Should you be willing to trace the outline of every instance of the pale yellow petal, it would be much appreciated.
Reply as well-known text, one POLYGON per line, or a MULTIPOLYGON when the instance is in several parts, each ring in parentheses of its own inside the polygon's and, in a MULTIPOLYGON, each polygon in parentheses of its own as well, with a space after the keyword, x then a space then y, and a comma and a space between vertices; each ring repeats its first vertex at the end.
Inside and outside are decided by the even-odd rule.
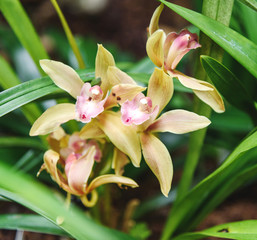
POLYGON ((156 31, 159 29, 159 19, 163 9, 164 5, 162 4, 158 7, 157 7, 152 16, 148 30, 149 34, 150 35, 151 35, 156 31))
POLYGON ((107 77, 107 71, 109 66, 115 66, 115 62, 113 57, 111 53, 107 50, 100 44, 98 44, 98 49, 95 62, 95 76, 96 78, 100 77, 101 79, 101 84, 100 86, 105 95, 107 92, 111 87, 107 77))
POLYGON ((136 85, 136 82, 126 73, 122 71, 118 68, 115 66, 109 66, 107 72, 107 76, 109 81, 112 86, 123 83, 126 84, 132 84, 136 85))
POLYGON ((66 134, 63 128, 62 127, 58 127, 52 134, 51 137, 56 140, 60 141, 62 138, 66 136, 66 134))
POLYGON ((80 94, 81 89, 84 83, 83 82, 80 78, 76 71, 69 66, 57 61, 49 60, 40 60, 40 65, 45 72, 46 72, 56 85, 67 92, 76 99, 80 94))
POLYGON ((168 72, 171 77, 179 78, 178 79, 181 84, 188 88, 195 90, 204 91, 213 91, 213 88, 211 84, 203 84, 204 81, 201 81, 197 79, 187 76, 180 72, 176 71, 173 72, 169 71, 168 72))
POLYGON ((49 174, 50 174, 53 180, 63 189, 68 192, 73 194, 77 194, 77 192, 70 189, 70 187, 69 187, 66 179, 62 174, 59 169, 58 170, 57 164, 60 158, 60 155, 56 152, 52 150, 48 150, 44 155, 44 166, 49 174))
POLYGON ((99 123, 99 127, 103 130, 110 140, 119 150, 123 152, 129 156, 132 162, 135 167, 139 167, 141 159, 141 151, 139 139, 136 130, 133 126, 127 126, 122 123, 120 114, 115 112, 110 112, 106 111, 98 116, 99 123))
POLYGON ((156 137, 153 135, 149 133, 141 133, 140 136, 143 153, 144 158, 147 164, 155 175, 159 181, 162 193, 167 197, 171 187, 171 185, 173 174, 173 167, 171 158, 169 153, 167 149, 163 143, 156 137))
POLYGON ((157 132, 169 132, 177 134, 182 134, 201 129, 206 127, 211 123, 209 119, 204 116, 201 116, 195 113, 184 110, 174 110, 161 114, 163 115, 147 128, 148 131, 157 132))
POLYGON ((121 176, 123 174, 125 165, 127 165, 129 162, 129 160, 127 156, 122 152, 118 149, 116 148, 114 148, 112 164, 112 168, 115 170, 115 174, 121 176))
POLYGON ((81 130, 79 133, 80 138, 83 139, 95 139, 104 138, 105 136, 104 132, 102 130, 97 124, 96 120, 94 119, 92 119, 91 122, 87 123, 81 130))
POLYGON ((113 87, 109 96, 104 106, 105 108, 106 109, 111 107, 116 106, 119 104, 121 105, 123 103, 127 100, 131 101, 137 94, 145 90, 147 88, 132 84, 118 84, 113 87))
POLYGON ((164 43, 166 36, 163 30, 156 30, 148 39, 146 45, 146 49, 148 56, 155 65, 159 67, 163 66, 164 62, 164 51, 163 49, 164 43))
POLYGON ((224 103, 222 98, 214 86, 207 82, 201 81, 203 85, 205 85, 213 87, 213 91, 203 91, 193 90, 193 91, 199 99, 200 99, 212 108, 215 112, 219 113, 223 113, 225 110, 225 108, 224 103))
POLYGON ((147 96, 151 98, 153 106, 159 105, 159 113, 163 110, 170 100, 173 94, 174 90, 173 83, 173 79, 161 69, 155 68, 155 69, 149 81, 147 96))
POLYGON ((225 108, 224 103, 222 98, 216 89, 213 85, 205 81, 199 80, 185 75, 177 71, 172 72, 170 71, 168 72, 170 76, 178 78, 178 79, 182 85, 186 87, 191 88, 196 95, 204 102, 208 105, 215 111, 219 113, 225 112, 225 108))
POLYGON ((86 191, 87 181, 90 175, 95 161, 94 159, 96 152, 95 146, 91 146, 85 154, 71 164, 68 175, 68 183, 71 189, 75 192, 77 192, 76 191, 80 193, 80 195, 84 194, 86 191))
POLYGON ((73 104, 68 103, 64 103, 62 104, 58 104, 46 110, 34 123, 30 131, 30 136, 43 135, 47 134, 56 130, 57 130, 60 125, 72 119, 75 119, 75 105, 73 104))
POLYGON ((94 189, 102 185, 110 183, 116 183, 116 184, 129 186, 133 188, 138 187, 138 184, 133 180, 131 178, 120 176, 113 174, 105 174, 107 175, 103 175, 96 178, 91 182, 86 190, 87 193, 91 192, 94 189))

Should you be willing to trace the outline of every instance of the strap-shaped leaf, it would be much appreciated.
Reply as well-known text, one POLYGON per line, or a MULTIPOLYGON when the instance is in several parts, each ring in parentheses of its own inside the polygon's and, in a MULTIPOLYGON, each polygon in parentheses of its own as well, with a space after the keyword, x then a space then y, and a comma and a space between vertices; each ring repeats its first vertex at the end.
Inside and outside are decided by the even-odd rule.
POLYGON ((257 132, 254 132, 238 145, 222 165, 215 171, 197 185, 183 198, 173 207, 172 214, 169 218, 166 225, 166 230, 163 235, 163 239, 169 239, 169 236, 176 231, 187 230, 197 223, 216 206, 227 196, 248 180, 255 177, 257 169, 256 159, 257 149, 257 141, 256 143, 257 132), (208 205, 210 201, 212 205, 208 205))
POLYGON ((199 13, 168 2, 164 0, 158 0, 174 11, 193 24, 197 27, 225 50, 241 64, 254 76, 257 78, 257 45, 240 34, 230 28, 225 26, 225 25, 218 22, 199 13))
POLYGON ((56 235, 69 236, 66 232, 61 229, 61 228, 49 221, 45 218, 41 216, 33 214, 1 214, 0 217, 0 229, 17 230, 17 229, 29 231, 33 232, 37 232, 56 235))
POLYGON ((24 47, 28 51, 35 63, 41 73, 43 73, 39 65, 39 60, 49 58, 42 44, 39 39, 39 37, 36 32, 29 18, 23 8, 19 0, 0 0, 0 9, 3 14, 13 30, 20 41, 24 47))
MULTIPOLYGON (((0 116, 2 116, 14 110, 23 105, 39 98, 56 91, 59 89, 53 82, 49 77, 42 77, 44 78, 40 78, 23 83, 12 88, 6 90, 0 93, 0 116)), ((94 72, 82 71, 81 71, 79 75, 83 81, 88 81, 93 79, 94 77, 94 72)))
POLYGON ((177 237, 173 238, 173 240, 194 240, 201 239, 205 237, 215 237, 228 239, 243 240, 256 240, 257 238, 257 220, 248 220, 244 221, 234 222, 218 225, 216 226, 199 232, 183 234, 177 237))
POLYGON ((257 1, 255 0, 238 0, 241 2, 254 10, 257 11, 257 1))

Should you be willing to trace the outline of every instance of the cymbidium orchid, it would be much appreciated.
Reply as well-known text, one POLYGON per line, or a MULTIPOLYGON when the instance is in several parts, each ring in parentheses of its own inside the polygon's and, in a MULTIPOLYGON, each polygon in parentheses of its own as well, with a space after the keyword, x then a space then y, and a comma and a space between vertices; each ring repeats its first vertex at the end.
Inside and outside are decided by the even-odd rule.
POLYGON ((132 187, 138 187, 137 183, 130 178, 124 177, 119 174, 108 174, 99 176, 92 180, 89 185, 88 183, 95 161, 100 161, 102 153, 97 142, 92 140, 91 141, 87 141, 80 139, 77 133, 70 136, 65 134, 62 129, 59 128, 49 136, 49 142, 53 149, 48 150, 44 155, 44 163, 41 168, 39 173, 45 169, 62 189, 69 193, 80 197, 81 200, 85 206, 92 207, 96 202, 97 198, 97 194, 94 190, 101 185, 109 183, 116 183, 119 185, 124 185, 132 187), (87 194, 92 193, 91 200, 88 200, 87 194))
POLYGON ((215 87, 211 84, 205 81, 203 81, 187 76, 180 72, 176 70, 176 67, 185 54, 189 52, 191 49, 195 49, 201 46, 198 42, 198 36, 192 33, 187 30, 183 30, 179 33, 172 32, 167 35, 165 33, 158 25, 160 15, 163 9, 163 5, 160 5, 155 11, 153 15, 148 29, 149 37, 147 41, 146 47, 147 53, 149 57, 156 66, 162 67, 164 71, 172 77, 177 78, 181 84, 188 88, 192 89, 195 94, 204 102, 214 109, 213 110, 220 113, 225 111, 224 104, 222 99, 215 87))
POLYGON ((70 120, 75 119, 84 123, 87 123, 100 114, 105 110, 134 97, 134 96, 145 89, 135 83, 133 79, 116 67, 113 57, 102 45, 99 44, 96 59, 95 76, 96 78, 101 77, 101 86, 96 85, 92 87, 90 83, 84 83, 76 72, 70 67, 60 62, 49 60, 41 60, 40 64, 42 68, 50 77, 57 86, 66 91, 77 100, 75 104, 69 103, 58 104, 46 110, 36 121, 33 125, 30 131, 30 136, 40 135, 44 135, 54 131, 62 124, 70 120), (110 95, 107 93, 111 91, 110 95))
POLYGON ((162 114, 158 119, 157 117, 161 112, 170 100, 173 94, 173 83, 170 76, 168 75, 161 69, 156 68, 149 81, 148 89, 146 98, 141 92, 131 101, 127 101, 121 105, 121 111, 122 115, 121 118, 124 125, 129 125, 137 129, 139 136, 144 158, 150 168, 156 176, 160 183, 161 191, 167 197, 171 187, 173 171, 171 158, 169 152, 165 146, 155 135, 156 132, 169 132, 177 134, 182 134, 201 129, 209 125, 210 123, 209 119, 203 116, 200 116, 192 112, 181 110, 172 110, 162 114))

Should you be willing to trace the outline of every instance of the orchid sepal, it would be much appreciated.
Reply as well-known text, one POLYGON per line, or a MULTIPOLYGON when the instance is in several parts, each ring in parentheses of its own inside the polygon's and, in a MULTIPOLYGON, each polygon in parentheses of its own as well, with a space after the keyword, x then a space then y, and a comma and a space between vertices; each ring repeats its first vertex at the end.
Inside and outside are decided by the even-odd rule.
POLYGON ((45 135, 56 130, 61 124, 73 119, 75 119, 76 112, 75 109, 75 105, 73 104, 68 103, 64 103, 62 104, 58 104, 54 106, 47 109, 34 123, 30 131, 30 136, 45 135))
POLYGON ((161 190, 164 196, 168 197, 168 194, 170 190, 173 174, 173 170, 172 161, 169 153, 167 149, 163 143, 156 137, 152 134, 150 133, 144 132, 140 134, 140 139, 144 158, 147 164, 150 168, 157 178, 160 184, 161 190))
POLYGON ((45 71, 57 86, 67 92, 76 99, 77 96, 79 96, 82 87, 84 83, 80 78, 78 74, 69 66, 60 62, 52 60, 42 59, 44 60, 40 60, 40 64, 41 68, 45 71))
POLYGON ((163 114, 156 120, 147 128, 147 131, 152 132, 169 132, 177 134, 182 134, 198 130, 207 127, 211 122, 209 119, 204 116, 201 116, 195 113, 184 110, 172 110, 163 114))

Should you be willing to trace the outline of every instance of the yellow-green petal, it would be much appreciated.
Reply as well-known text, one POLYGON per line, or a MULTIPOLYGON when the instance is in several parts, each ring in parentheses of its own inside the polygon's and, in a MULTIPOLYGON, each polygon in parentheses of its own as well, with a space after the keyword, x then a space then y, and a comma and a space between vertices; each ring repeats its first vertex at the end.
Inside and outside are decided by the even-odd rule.
POLYGON ((166 35, 163 30, 156 30, 148 39, 146 45, 146 49, 148 56, 151 60, 156 66, 161 67, 164 65, 164 52, 163 48, 166 35))
POLYGON ((212 108, 215 112, 219 113, 223 113, 225 110, 225 108, 223 100, 216 88, 209 83, 207 82, 201 81, 203 85, 211 86, 213 87, 213 91, 203 91, 193 90, 193 91, 199 99, 200 99, 212 108))
POLYGON ((159 19, 163 9, 164 5, 162 4, 158 7, 157 7, 152 16, 148 30, 149 34, 149 36, 153 34, 153 33, 159 29, 159 19))
POLYGON ((119 104, 121 105, 123 103, 127 100, 131 101, 137 94, 145 90, 146 88, 138 85, 130 84, 117 84, 119 85, 115 85, 112 89, 110 95, 107 100, 104 106, 105 108, 106 109, 111 107, 116 106, 119 104))
POLYGON ((96 178, 91 182, 86 190, 87 193, 89 193, 96 188, 102 185, 110 183, 116 183, 116 184, 129 186, 133 188, 138 187, 138 184, 133 180, 131 178, 120 176, 113 174, 105 174, 107 175, 103 175, 96 178))
POLYGON ((173 174, 173 167, 171 158, 169 153, 167 149, 163 143, 156 137, 150 133, 141 133, 140 136, 143 153, 143 155, 147 164, 150 168, 157 178, 160 184, 161 192, 162 190, 163 195, 167 197, 171 187, 171 185, 173 174))
POLYGON ((92 119, 91 122, 87 123, 81 130, 79 133, 80 138, 83 139, 95 139, 104 138, 105 136, 104 132, 102 130, 97 124, 96 120, 94 119, 92 119))
POLYGON ((121 176, 123 174, 125 165, 129 163, 129 160, 127 156, 122 152, 119 149, 115 148, 114 148, 112 164, 112 168, 115 170, 115 174, 121 176))
POLYGON ((141 151, 139 139, 136 130, 133 126, 127 126, 122 123, 120 113, 105 111, 107 112, 104 112, 98 116, 99 123, 99 127, 103 130, 110 140, 119 150, 123 152, 130 157, 130 158, 132 162, 135 167, 139 167, 141 159, 141 151))
POLYGON ((61 124, 66 122, 72 119, 75 119, 75 105, 73 104, 68 103, 64 103, 62 104, 58 104, 46 110, 35 122, 32 127, 30 131, 30 136, 44 135, 52 132, 58 129, 58 128, 61 124))
POLYGON ((115 66, 115 62, 113 57, 111 53, 107 50, 100 44, 98 44, 98 49, 95 62, 95 76, 96 78, 100 77, 101 79, 101 84, 100 86, 105 95, 107 92, 111 87, 107 77, 107 71, 109 66, 115 66))
POLYGON ((159 105, 159 113, 163 110, 170 100, 173 94, 174 90, 173 83, 173 79, 161 69, 155 68, 155 69, 149 81, 147 96, 151 98, 153 106, 159 105))
POLYGON ((126 84, 132 84, 136 85, 136 82, 126 73, 122 71, 118 68, 115 66, 109 66, 107 72, 108 81, 109 81, 112 86, 123 83, 126 84))
POLYGON ((48 150, 44 155, 44 167, 46 170, 51 176, 54 181, 63 189, 68 192, 72 194, 78 194, 78 192, 71 190, 69 186, 68 185, 66 178, 64 177, 60 171, 57 166, 57 164, 60 158, 60 155, 56 152, 52 150, 48 150))
POLYGON ((163 114, 153 123, 148 127, 147 131, 158 132, 169 132, 177 134, 182 134, 198 130, 208 126, 211 123, 209 119, 204 116, 201 116, 195 113, 184 110, 173 110, 163 114))
POLYGON ((46 72, 56 85, 67 92, 76 99, 80 94, 81 89, 84 83, 83 82, 80 78, 76 71, 69 66, 57 61, 49 60, 40 60, 40 65, 45 72, 46 72))

